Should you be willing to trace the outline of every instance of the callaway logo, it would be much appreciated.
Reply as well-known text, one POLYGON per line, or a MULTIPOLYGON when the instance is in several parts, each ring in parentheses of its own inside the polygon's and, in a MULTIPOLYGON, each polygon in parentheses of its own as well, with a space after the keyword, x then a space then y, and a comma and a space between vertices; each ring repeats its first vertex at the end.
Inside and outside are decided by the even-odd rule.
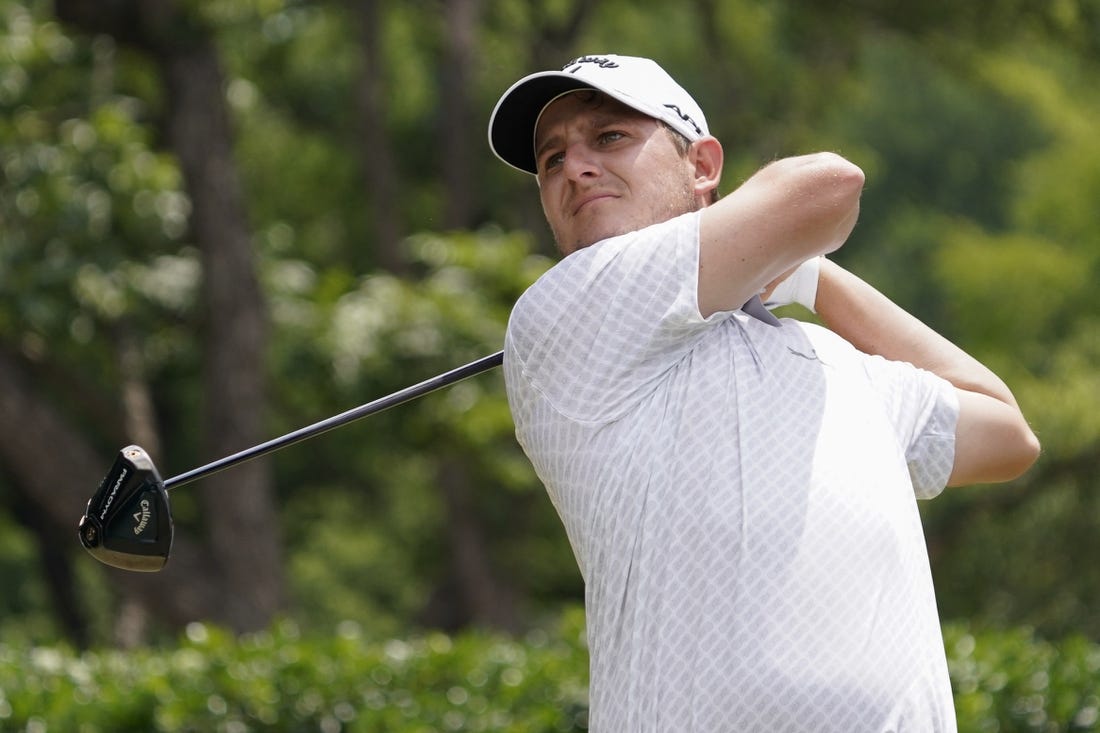
MULTIPOLYGON (((593 56, 581 56, 567 63, 562 67, 562 71, 568 73, 577 73, 586 64, 593 64, 603 69, 611 69, 620 68, 618 63, 605 57, 593 56)), ((687 114, 676 104, 667 103, 662 106, 671 110, 682 120, 692 126, 697 134, 702 135, 703 131, 699 125, 691 116, 687 114)))
POLYGON ((100 520, 104 519, 122 483, 128 474, 128 470, 124 467, 113 487, 111 492, 106 501, 100 515, 100 520))
POLYGON ((146 499, 142 499, 140 503, 141 509, 133 515, 136 523, 133 529, 135 535, 140 535, 146 527, 151 517, 150 501, 146 499))
POLYGON ((592 63, 597 65, 602 68, 619 68, 618 64, 610 59, 594 56, 581 56, 567 63, 562 67, 562 71, 570 73, 576 73, 580 68, 582 64, 592 63))

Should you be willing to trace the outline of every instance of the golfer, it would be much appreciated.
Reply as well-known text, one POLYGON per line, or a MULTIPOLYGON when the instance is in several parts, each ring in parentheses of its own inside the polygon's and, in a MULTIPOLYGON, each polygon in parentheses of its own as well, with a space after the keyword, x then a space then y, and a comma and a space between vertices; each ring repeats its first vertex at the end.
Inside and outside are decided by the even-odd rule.
POLYGON ((721 200, 717 196, 724 152, 694 99, 652 60, 603 54, 581 57, 556 70, 523 77, 500 98, 489 123, 491 148, 504 162, 537 178, 543 208, 563 259, 520 297, 511 316, 505 342, 505 378, 518 438, 561 517, 585 582, 590 669, 590 729, 599 733, 657 731, 953 732, 957 725, 930 570, 916 499, 935 497, 946 486, 1010 480, 1027 470, 1040 448, 1008 388, 995 374, 825 256, 843 245, 856 223, 864 175, 858 166, 830 152, 772 161, 721 200), (827 327, 774 317, 767 308, 793 301, 814 310, 827 327))

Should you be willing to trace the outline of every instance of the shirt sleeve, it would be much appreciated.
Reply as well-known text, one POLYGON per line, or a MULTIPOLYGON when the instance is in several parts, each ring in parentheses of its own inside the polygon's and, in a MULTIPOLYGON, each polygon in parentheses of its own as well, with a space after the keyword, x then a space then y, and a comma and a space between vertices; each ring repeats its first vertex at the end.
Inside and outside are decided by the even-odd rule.
POLYGON ((883 399, 904 451, 916 498, 925 499, 936 497, 946 485, 954 465, 955 437, 959 411, 957 395, 952 385, 936 375, 905 362, 891 361, 879 356, 869 356, 866 361, 866 371, 883 399))
POLYGON ((517 302, 509 322, 506 347, 528 387, 538 391, 557 411, 575 421, 611 421, 652 390, 663 374, 688 354, 694 341, 727 313, 703 319, 697 306, 699 213, 694 212, 631 233, 603 241, 568 256, 537 281, 517 302))

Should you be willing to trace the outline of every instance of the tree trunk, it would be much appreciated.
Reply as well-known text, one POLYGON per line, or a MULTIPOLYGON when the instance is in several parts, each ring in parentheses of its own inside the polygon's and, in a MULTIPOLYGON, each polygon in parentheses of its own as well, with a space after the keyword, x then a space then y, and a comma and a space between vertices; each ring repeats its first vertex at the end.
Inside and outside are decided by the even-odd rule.
POLYGON ((519 629, 515 591, 499 577, 493 567, 485 530, 476 510, 468 474, 460 459, 443 458, 437 472, 437 484, 444 500, 446 529, 448 572, 436 589, 423 618, 429 623, 453 631, 470 625, 514 631, 519 629))
MULTIPOLYGON (((55 10, 62 20, 90 33, 104 33, 148 53, 159 67, 166 90, 168 140, 180 163, 192 207, 191 225, 202 254, 205 316, 202 340, 204 353, 205 451, 213 459, 263 440, 264 360, 267 337, 266 310, 256 272, 244 198, 233 158, 232 134, 224 91, 224 79, 210 34, 189 13, 189 4, 175 0, 56 0, 55 10)), ((170 587, 152 581, 141 584, 141 597, 153 607, 166 602, 150 595, 152 587, 173 595, 174 619, 207 618, 241 631, 263 627, 283 605, 284 594, 279 542, 268 463, 260 460, 205 480, 200 487, 211 562, 176 557, 189 542, 178 536, 169 567, 158 576, 175 579, 170 587)))
MULTIPOLYGON (((213 45, 207 40, 168 50, 159 57, 170 99, 169 140, 179 159, 193 204, 192 224, 202 252, 205 311, 204 390, 206 423, 204 433, 207 454, 212 460, 262 441, 265 398, 266 307, 259 287, 243 196, 234 164, 223 77, 213 45)), ((239 630, 254 630, 266 625, 283 604, 283 584, 277 519, 270 493, 270 463, 259 459, 205 480, 200 487, 211 550, 217 561, 219 583, 225 591, 218 619, 239 630)))
POLYGON ((383 71, 384 59, 380 32, 380 0, 358 0, 352 3, 352 10, 356 17, 363 63, 356 91, 358 104, 357 109, 362 142, 357 148, 366 190, 365 193, 374 223, 377 264, 382 268, 397 275, 408 271, 408 260, 402 248, 403 235, 400 219, 398 192, 401 188, 400 173, 392 151, 392 143, 387 134, 385 116, 387 92, 383 71))
POLYGON ((485 145, 475 146, 475 142, 481 142, 485 137, 474 133, 474 120, 483 118, 472 110, 470 92, 473 61, 477 56, 477 30, 480 0, 443 0, 443 12, 446 31, 443 36, 444 54, 441 67, 439 136, 442 146, 443 179, 446 193, 446 204, 443 226, 448 229, 465 229, 474 226, 475 181, 471 180, 472 172, 477 170, 485 157, 485 145))
MULTIPOLYGON (((96 451, 37 390, 28 375, 27 367, 10 354, 0 353, 0 430, 6 439, 0 442, 0 458, 14 479, 13 484, 26 502, 26 510, 36 517, 27 526, 37 526, 37 535, 83 561, 95 562, 80 550, 75 528, 87 502, 109 468, 114 456, 97 456, 96 451)), ((208 557, 186 534, 177 533, 169 566, 158 574, 140 574, 104 568, 107 583, 127 599, 139 599, 160 622, 178 627, 191 620, 207 618, 221 594, 202 580, 208 573, 208 557)), ((68 583, 69 573, 54 557, 48 559, 43 569, 51 585, 68 583)), ((62 625, 74 633, 74 642, 81 643, 83 632, 75 627, 83 622, 67 611, 57 613, 62 625)), ((67 596, 62 602, 73 603, 67 596)))
MULTIPOLYGON (((50 601, 53 615, 65 637, 79 648, 85 648, 90 641, 90 630, 87 615, 77 592, 73 568, 73 542, 59 542, 59 533, 53 517, 25 492, 17 492, 7 503, 17 521, 33 534, 37 548, 36 553, 50 601)), ((20 488, 23 484, 21 478, 15 478, 14 485, 20 488)))

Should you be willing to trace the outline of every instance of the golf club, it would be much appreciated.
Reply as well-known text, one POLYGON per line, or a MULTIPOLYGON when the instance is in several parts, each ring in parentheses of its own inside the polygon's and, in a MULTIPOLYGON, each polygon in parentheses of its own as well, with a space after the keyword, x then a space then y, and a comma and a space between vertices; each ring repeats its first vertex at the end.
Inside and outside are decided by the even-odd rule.
POLYGON ((91 499, 77 526, 81 544, 97 559, 108 565, 131 571, 152 572, 161 570, 168 561, 174 532, 168 496, 168 490, 297 443, 448 386, 501 365, 504 353, 500 351, 337 415, 167 479, 162 479, 149 455, 140 446, 132 445, 122 449, 91 499))

